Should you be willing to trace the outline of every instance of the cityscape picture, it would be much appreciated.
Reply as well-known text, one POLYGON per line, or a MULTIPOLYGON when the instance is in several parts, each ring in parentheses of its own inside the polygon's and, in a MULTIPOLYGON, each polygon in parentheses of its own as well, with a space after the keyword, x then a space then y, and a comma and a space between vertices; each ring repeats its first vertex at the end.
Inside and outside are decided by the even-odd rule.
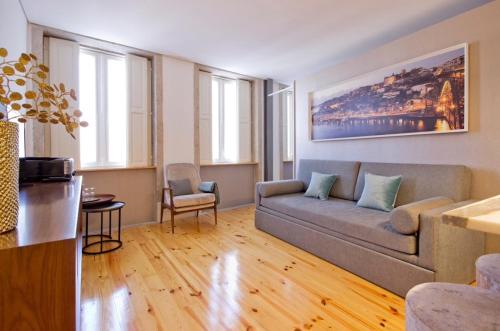
POLYGON ((467 131, 467 44, 457 46, 386 68, 358 77, 323 90, 310 93, 310 119, 312 140, 348 139, 400 135, 459 132, 467 131))

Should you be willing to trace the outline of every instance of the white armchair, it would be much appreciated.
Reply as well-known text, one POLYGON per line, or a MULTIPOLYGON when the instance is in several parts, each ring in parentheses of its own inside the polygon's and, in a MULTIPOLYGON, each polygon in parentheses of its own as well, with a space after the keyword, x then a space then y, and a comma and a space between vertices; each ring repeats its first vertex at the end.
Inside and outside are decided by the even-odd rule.
MULTIPOLYGON (((200 210, 213 209, 214 211, 215 224, 217 224, 217 203, 215 193, 203 193, 198 188, 201 182, 201 178, 198 170, 193 164, 185 163, 176 163, 167 165, 164 172, 164 187, 162 193, 161 224, 163 221, 163 217, 164 209, 170 209, 172 233, 174 233, 174 217, 179 214, 196 211, 196 215, 198 216, 200 210), (186 180, 186 179, 190 181, 192 193, 180 195, 176 195, 176 193, 169 183, 173 181, 186 180)), ((199 221, 197 218, 198 227, 199 229, 199 221)))

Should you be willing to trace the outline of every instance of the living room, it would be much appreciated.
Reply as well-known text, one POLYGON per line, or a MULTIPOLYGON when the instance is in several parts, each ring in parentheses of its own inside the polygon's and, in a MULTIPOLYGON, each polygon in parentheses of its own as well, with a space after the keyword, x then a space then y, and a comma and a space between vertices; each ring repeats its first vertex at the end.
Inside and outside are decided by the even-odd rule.
POLYGON ((496 330, 500 328, 500 129, 499 66, 500 2, 484 0, 393 1, 214 1, 124 1, 0 0, 3 24, 0 33, 0 233, 0 330, 369 330, 496 330))

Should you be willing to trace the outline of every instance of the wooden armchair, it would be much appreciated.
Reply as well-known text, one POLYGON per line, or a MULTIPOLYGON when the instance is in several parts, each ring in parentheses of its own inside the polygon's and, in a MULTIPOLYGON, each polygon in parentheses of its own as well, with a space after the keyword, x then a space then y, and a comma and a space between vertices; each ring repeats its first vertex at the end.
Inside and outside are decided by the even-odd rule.
POLYGON ((174 217, 179 214, 196 211, 198 230, 199 228, 199 223, 198 216, 200 210, 213 209, 214 211, 215 224, 217 224, 217 205, 215 193, 204 193, 199 191, 198 187, 201 182, 201 178, 198 170, 193 164, 185 163, 177 163, 167 165, 164 172, 164 187, 162 192, 161 223, 163 222, 163 217, 164 209, 170 209, 172 233, 174 233, 174 217), (193 194, 179 195, 175 195, 175 193, 169 184, 169 181, 178 180, 185 180, 185 178, 189 180, 193 194))

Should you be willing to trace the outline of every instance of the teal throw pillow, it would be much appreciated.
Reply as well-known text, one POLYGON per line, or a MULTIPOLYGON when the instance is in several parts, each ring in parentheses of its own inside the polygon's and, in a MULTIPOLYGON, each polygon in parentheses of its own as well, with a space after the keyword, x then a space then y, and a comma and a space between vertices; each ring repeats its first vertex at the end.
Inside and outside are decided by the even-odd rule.
POLYGON ((365 181, 363 191, 361 197, 357 203, 357 206, 380 210, 389 212, 394 209, 397 195, 401 184, 402 176, 395 176, 389 177, 376 175, 368 173, 365 173, 365 181))
POLYGON ((330 192, 338 176, 329 174, 324 174, 313 172, 312 174, 310 183, 307 190, 303 196, 309 197, 313 197, 318 198, 322 200, 327 200, 330 192))

